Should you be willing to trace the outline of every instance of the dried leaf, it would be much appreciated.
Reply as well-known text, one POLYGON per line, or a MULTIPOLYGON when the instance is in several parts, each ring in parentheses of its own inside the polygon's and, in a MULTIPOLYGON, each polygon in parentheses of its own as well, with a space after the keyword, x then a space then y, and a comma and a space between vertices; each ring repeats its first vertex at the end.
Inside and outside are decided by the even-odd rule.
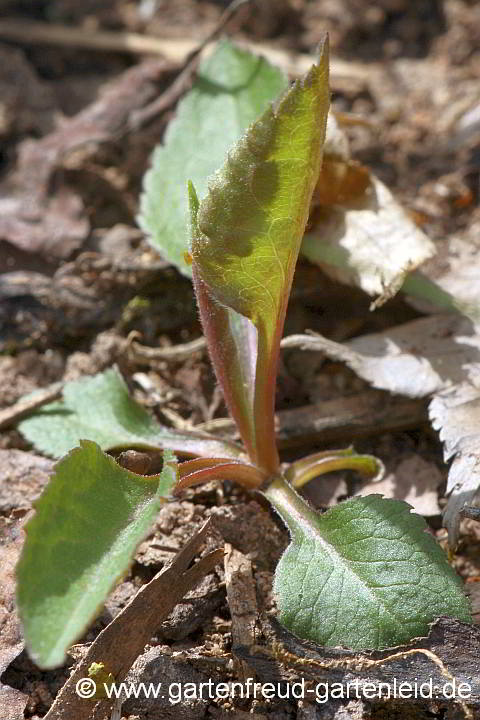
POLYGON ((439 515, 441 511, 438 502, 438 489, 443 480, 442 474, 432 462, 428 462, 418 455, 414 454, 404 459, 382 479, 378 481, 372 481, 362 487, 355 495, 365 496, 374 493, 379 493, 385 497, 403 500, 413 507, 414 511, 425 517, 439 515))
POLYGON ((317 214, 318 223, 305 236, 302 246, 302 252, 312 262, 318 264, 331 276, 342 282, 359 286, 370 295, 378 295, 377 305, 391 297, 400 289, 406 275, 434 253, 434 245, 407 215, 384 184, 372 174, 370 187, 363 197, 344 206, 341 202, 332 207, 325 207, 321 214, 317 214))
POLYGON ((318 336, 303 336, 303 348, 320 351, 332 358, 342 360, 361 377, 377 388, 413 397, 433 396, 429 410, 431 420, 445 446, 445 460, 455 458, 449 473, 447 490, 451 495, 445 518, 451 544, 457 544, 459 523, 458 512, 465 502, 471 502, 480 484, 480 330, 470 319, 454 314, 448 314, 419 319, 384 332, 361 337, 344 344, 337 343, 318 336))
POLYGON ((82 244, 88 233, 90 225, 80 196, 68 187, 62 186, 51 194, 52 176, 61 163, 65 154, 89 142, 100 143, 113 138, 117 139, 128 130, 128 121, 132 112, 146 103, 156 94, 156 80, 165 68, 165 60, 151 60, 139 64, 125 72, 106 89, 97 100, 72 118, 67 120, 57 129, 39 140, 26 140, 18 147, 18 161, 14 172, 2 183, 0 203, 0 237, 26 252, 39 252, 60 258, 67 257, 82 244))

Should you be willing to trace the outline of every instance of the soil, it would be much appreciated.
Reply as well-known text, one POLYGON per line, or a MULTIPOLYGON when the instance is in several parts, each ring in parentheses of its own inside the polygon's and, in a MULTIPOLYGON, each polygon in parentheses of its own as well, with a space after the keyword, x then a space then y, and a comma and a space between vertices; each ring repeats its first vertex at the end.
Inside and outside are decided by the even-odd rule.
MULTIPOLYGON (((169 347, 201 336, 191 284, 151 248, 135 224, 139 193, 153 147, 160 142, 175 109, 174 102, 134 132, 127 125, 132 112, 147 106, 170 85, 182 68, 157 56, 141 57, 131 52, 83 49, 78 45, 1 40, 2 20, 36 20, 95 31, 129 32, 199 43, 215 28, 228 2, 199 0, 145 0, 137 4, 126 0, 39 0, 35 3, 5 1, 0 9, 0 181, 11 213, 0 227, 0 410, 33 390, 96 373, 117 362, 136 398, 164 423, 176 427, 221 426, 226 413, 205 351, 174 361, 141 359, 129 352, 129 334, 139 332, 143 346, 169 347), (43 168, 37 175, 27 170, 34 152, 43 168), (99 106, 87 124, 82 112, 96 102, 99 106), (36 143, 62 128, 68 128, 52 142, 36 143)), ((463 137, 459 121, 478 99, 480 68, 480 4, 467 0, 382 0, 374 4, 363 0, 253 0, 240 8, 224 29, 231 35, 294 53, 313 53, 325 29, 329 31, 332 55, 352 71, 333 80, 333 108, 361 120, 347 127, 353 155, 382 179, 440 249, 451 234, 468 237, 479 220, 480 137, 463 137)), ((14 427, 0 433, 0 537, 8 567, 0 578, 0 625, 4 639, 0 657, 0 701, 9 710, 0 720, 44 717, 86 643, 90 643, 210 516, 219 543, 226 542, 242 556, 241 572, 250 572, 260 615, 274 612, 270 583, 276 562, 288 541, 279 520, 255 497, 230 484, 204 486, 163 507, 150 534, 140 546, 128 576, 114 591, 98 619, 74 651, 68 667, 42 673, 24 652, 12 598, 12 569, 21 545, 21 525, 51 473, 52 461, 38 456, 14 427)), ((212 677, 227 682, 244 676, 246 661, 232 655, 232 601, 222 568, 207 576, 157 629, 133 670, 136 680, 200 682, 212 677)), ((462 710, 452 704, 398 705, 354 700, 323 705, 275 699, 266 703, 251 699, 185 701, 175 705, 131 700, 123 705, 122 717, 137 720, 204 718, 291 718, 324 720, 462 717, 462 710)), ((312 329, 338 341, 388 327, 420 315, 400 296, 371 314, 367 295, 330 280, 317 268, 301 260, 296 275, 285 330, 286 335, 312 329)), ((435 479, 431 512, 425 511, 432 532, 445 542, 438 506, 443 507, 447 470, 438 437, 424 421, 424 404, 418 412, 389 431, 374 425, 366 434, 329 436, 328 442, 353 443, 358 451, 376 454, 391 472, 406 462, 428 464, 435 479)), ((283 353, 276 401, 280 412, 370 391, 367 385, 338 363, 320 363, 313 354, 293 350, 283 353)), ((480 578, 480 525, 465 519, 454 565, 471 588, 480 578)), ((351 474, 337 473, 309 499, 323 508, 353 493, 358 484, 351 474)), ((281 452, 285 461, 329 446, 324 436, 307 435, 281 452)), ((261 644, 266 632, 256 620, 256 642, 261 644)), ((378 393, 387 409, 394 401, 386 394, 378 393)))

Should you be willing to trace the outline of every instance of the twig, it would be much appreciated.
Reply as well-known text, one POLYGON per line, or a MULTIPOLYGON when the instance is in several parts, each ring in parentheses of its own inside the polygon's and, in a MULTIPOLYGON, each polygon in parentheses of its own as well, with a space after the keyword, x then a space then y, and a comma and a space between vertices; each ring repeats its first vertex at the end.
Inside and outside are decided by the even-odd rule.
POLYGON ((175 62, 182 64, 189 61, 195 56, 220 33, 239 8, 252 0, 234 0, 224 11, 215 27, 198 48, 196 43, 189 41, 182 42, 172 41, 131 32, 93 31, 79 27, 41 22, 5 19, 0 20, 0 37, 7 40, 11 40, 23 44, 47 44, 117 52, 126 52, 134 54, 158 54, 168 56, 175 62))
POLYGON ((99 706, 80 698, 75 689, 78 681, 88 676, 88 670, 93 662, 102 662, 107 670, 115 677, 116 682, 121 682, 125 677, 129 669, 159 625, 188 591, 195 587, 204 576, 223 560, 223 549, 212 551, 191 567, 189 566, 208 534, 211 524, 208 520, 200 530, 175 557, 172 562, 139 591, 133 599, 98 636, 65 684, 45 717, 45 720, 66 720, 66 718, 78 720, 87 720, 94 711, 100 710, 105 714, 111 709, 113 700, 101 700, 99 706))
POLYGON ((192 341, 168 347, 154 348, 142 345, 135 341, 130 344, 129 348, 135 361, 145 361, 149 362, 159 360, 174 362, 181 362, 191 357, 192 353, 206 350, 206 340, 203 336, 192 341))
POLYGON ((64 382, 58 382, 46 388, 39 391, 32 397, 22 398, 12 406, 0 411, 0 430, 3 430, 14 425, 23 418, 44 405, 49 403, 57 399, 61 396, 64 386, 64 382))
MULTIPOLYGON (((309 445, 313 443, 335 443, 354 440, 360 437, 366 437, 380 433, 396 431, 422 426, 428 422, 425 401, 414 399, 389 396, 386 392, 372 389, 357 394, 283 411, 276 412, 276 426, 278 446, 281 450, 309 445)), ((222 436, 230 437, 234 436, 236 429, 231 418, 220 418, 194 426, 194 430, 212 433, 222 432, 222 436)))
POLYGON ((55 24, 33 21, 25 21, 2 19, 0 23, 0 38, 24 44, 43 44, 72 47, 114 52, 127 52, 135 54, 156 54, 167 56, 176 62, 181 63, 186 54, 191 52, 192 43, 188 41, 182 44, 177 41, 170 41, 134 33, 126 32, 92 31, 83 28, 59 24, 55 24))
MULTIPOLYGON (((72 26, 31 21, 0 19, 0 38, 23 44, 45 44, 137 54, 161 55, 172 64, 182 66, 198 48, 198 44, 193 40, 167 39, 127 32, 92 31, 72 26)), ((259 43, 240 41, 243 46, 265 57, 274 64, 278 65, 291 75, 296 76, 305 73, 316 60, 315 56, 302 53, 292 53, 279 48, 274 48, 259 43)), ((371 65, 332 58, 330 64, 330 74, 333 87, 339 81, 346 79, 357 82, 361 86, 368 86, 374 70, 371 65)), ((207 53, 211 48, 211 40, 201 44, 207 53)))
POLYGON ((194 73, 199 63, 200 55, 207 45, 211 43, 220 33, 241 5, 247 4, 251 0, 233 0, 221 16, 216 26, 198 46, 189 53, 185 59, 185 65, 183 69, 171 85, 154 101, 149 105, 133 113, 130 119, 130 128, 134 131, 145 125, 175 103, 185 92, 188 88, 194 73))

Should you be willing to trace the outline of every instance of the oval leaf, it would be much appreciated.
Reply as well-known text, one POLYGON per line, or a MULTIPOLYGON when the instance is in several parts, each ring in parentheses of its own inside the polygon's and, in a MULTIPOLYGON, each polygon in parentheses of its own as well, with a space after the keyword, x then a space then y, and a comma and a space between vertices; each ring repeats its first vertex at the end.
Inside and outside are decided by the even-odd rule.
POLYGON ((145 175, 139 224, 149 235, 153 245, 186 275, 190 275, 190 268, 184 259, 184 252, 189 248, 185 187, 188 177, 194 182, 201 197, 207 189, 207 179, 222 165, 226 153, 246 129, 287 86, 286 78, 281 70, 272 66, 263 58, 236 46, 226 39, 219 42, 211 56, 201 62, 192 90, 178 104, 175 118, 168 126, 164 143, 155 150, 152 160, 152 169, 145 175))
POLYGON ((73 450, 57 464, 55 473, 36 505, 36 513, 26 526, 27 537, 17 568, 17 603, 30 656, 41 668, 54 668, 64 663, 67 648, 78 639, 104 602, 109 592, 128 567, 136 548, 145 536, 166 496, 170 495, 177 478, 173 455, 165 453, 166 462, 161 474, 148 477, 137 475, 121 467, 94 442, 82 441, 80 447, 73 450))
POLYGON ((174 430, 161 425, 138 403, 131 397, 124 379, 115 367, 96 375, 69 382, 64 387, 62 400, 44 406, 29 417, 20 422, 18 426, 23 435, 41 451, 50 456, 59 458, 76 446, 83 437, 95 441, 105 450, 134 447, 157 450, 167 447, 183 455, 219 456, 235 458, 241 454, 241 450, 235 443, 216 439, 199 433, 174 430))
POLYGON ((468 602, 462 591, 461 582, 448 563, 445 554, 432 536, 427 533, 424 519, 413 513, 407 503, 375 495, 349 500, 320 515, 312 511, 301 498, 283 483, 276 482, 265 492, 290 529, 292 541, 277 566, 274 585, 281 622, 297 636, 329 647, 342 646, 358 650, 391 647, 428 634, 430 623, 440 616, 447 615, 470 622, 468 602))

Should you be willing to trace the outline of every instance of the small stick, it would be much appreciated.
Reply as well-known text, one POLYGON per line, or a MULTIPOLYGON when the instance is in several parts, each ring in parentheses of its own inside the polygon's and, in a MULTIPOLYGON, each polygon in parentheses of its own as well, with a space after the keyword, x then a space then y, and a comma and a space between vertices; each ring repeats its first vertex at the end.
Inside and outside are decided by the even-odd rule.
POLYGON ((40 390, 32 397, 22 398, 12 406, 0 411, 0 430, 3 430, 14 425, 23 418, 44 405, 49 403, 59 398, 62 394, 64 382, 57 382, 44 389, 40 390))
POLYGON ((134 360, 145 361, 159 360, 176 362, 183 361, 191 357, 192 353, 206 350, 206 340, 203 336, 189 342, 167 347, 154 348, 142 345, 135 341, 129 346, 134 360))
POLYGON ((149 122, 163 112, 180 98, 188 88, 199 63, 200 55, 207 45, 214 40, 233 16, 240 6, 250 2, 250 0, 233 0, 221 16, 219 21, 215 27, 197 47, 186 56, 184 67, 172 84, 155 100, 145 107, 138 110, 131 115, 130 122, 130 128, 135 131, 149 122))

